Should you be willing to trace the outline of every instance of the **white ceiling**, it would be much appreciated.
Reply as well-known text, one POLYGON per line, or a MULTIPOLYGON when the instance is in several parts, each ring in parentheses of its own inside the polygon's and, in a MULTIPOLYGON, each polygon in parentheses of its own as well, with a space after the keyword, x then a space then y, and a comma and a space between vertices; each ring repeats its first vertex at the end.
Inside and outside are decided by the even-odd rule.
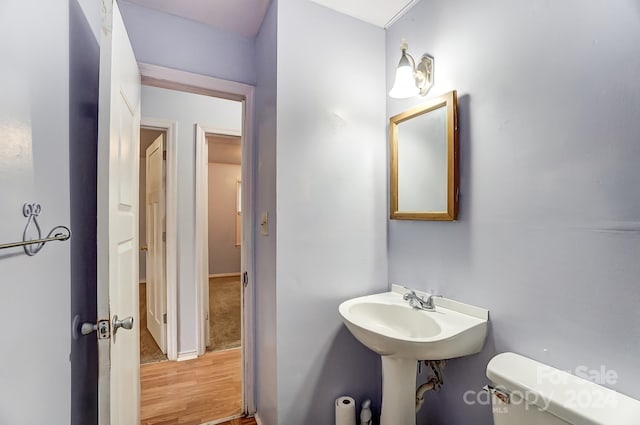
MULTIPOLYGON (((258 31, 266 13, 270 0, 125 0, 145 7, 196 21, 247 37, 254 37, 258 31)), ((316 3, 350 16, 383 28, 389 27, 398 17, 420 0, 310 0, 316 3)))
POLYGON ((390 25, 407 10, 420 0, 310 0, 334 10, 380 27, 384 28, 390 25))
POLYGON ((270 0, 125 0, 145 7, 196 21, 247 37, 253 37, 257 34, 269 4, 270 0))

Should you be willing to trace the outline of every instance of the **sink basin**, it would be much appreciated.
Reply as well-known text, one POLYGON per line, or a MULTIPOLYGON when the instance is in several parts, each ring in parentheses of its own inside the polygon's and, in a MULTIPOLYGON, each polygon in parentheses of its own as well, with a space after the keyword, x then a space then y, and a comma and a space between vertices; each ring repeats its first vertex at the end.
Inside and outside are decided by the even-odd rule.
MULTIPOLYGON (((392 284, 392 291, 351 299, 340 304, 339 311, 347 328, 364 345, 382 356, 383 393, 380 425, 415 425, 416 404, 415 400, 417 364, 417 360, 443 360, 478 353, 482 348, 486 336, 488 324, 488 314, 487 310, 444 298, 435 298, 435 311, 416 310, 402 297, 407 291, 402 287, 392 284)), ((419 296, 428 295, 416 291, 419 296)))
POLYGON ((471 310, 483 310, 462 304, 468 312, 462 312, 452 309, 453 303, 460 304, 449 300, 436 300, 436 311, 417 310, 411 307, 407 301, 403 300, 403 292, 387 292, 352 299, 344 302, 339 307, 339 311, 347 327, 360 342, 380 355, 419 360, 434 360, 447 359, 469 355, 481 351, 486 335, 488 320, 485 313, 471 310))

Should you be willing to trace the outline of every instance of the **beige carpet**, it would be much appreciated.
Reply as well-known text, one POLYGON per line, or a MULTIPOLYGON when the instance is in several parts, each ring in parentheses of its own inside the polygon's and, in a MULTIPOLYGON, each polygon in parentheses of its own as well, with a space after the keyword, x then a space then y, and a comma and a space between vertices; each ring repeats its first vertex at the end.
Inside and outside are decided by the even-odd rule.
POLYGON ((241 345, 241 285, 239 276, 231 277, 217 277, 209 279, 209 290, 210 325, 211 345, 206 349, 209 351, 214 351, 237 347, 241 345))
POLYGON ((147 328, 146 309, 146 285, 144 282, 139 285, 139 299, 140 337, 140 363, 144 364, 167 360, 167 357, 162 352, 147 328))
MULTIPOLYGON (((241 285, 239 276, 209 278, 209 296, 211 344, 206 351, 215 351, 238 347, 241 345, 241 285)), ((147 328, 146 311, 146 283, 140 283, 140 308, 139 312, 140 322, 140 363, 144 364, 167 360, 167 355, 163 354, 147 328)))

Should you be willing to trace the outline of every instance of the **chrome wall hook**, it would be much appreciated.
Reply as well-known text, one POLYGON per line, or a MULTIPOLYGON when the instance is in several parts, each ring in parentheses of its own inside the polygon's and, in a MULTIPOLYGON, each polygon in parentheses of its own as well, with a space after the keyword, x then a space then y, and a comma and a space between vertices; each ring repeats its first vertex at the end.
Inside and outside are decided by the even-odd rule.
MULTIPOLYGON (((27 223, 23 232, 23 241, 28 241, 29 239, 28 235, 30 228, 34 228, 37 237, 34 239, 42 239, 41 230, 37 220, 37 217, 42 210, 41 205, 37 203, 25 203, 23 206, 23 214, 27 219, 27 223)), ((44 244, 43 242, 35 246, 33 245, 25 245, 23 248, 27 255, 32 256, 41 250, 44 244)))

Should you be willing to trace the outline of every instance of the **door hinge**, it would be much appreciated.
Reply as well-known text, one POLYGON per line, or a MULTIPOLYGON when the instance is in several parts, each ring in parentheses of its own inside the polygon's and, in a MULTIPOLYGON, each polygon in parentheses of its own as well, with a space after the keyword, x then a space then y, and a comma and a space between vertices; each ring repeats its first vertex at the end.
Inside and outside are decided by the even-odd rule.
POLYGON ((163 316, 163 323, 166 324, 167 324, 167 313, 164 313, 163 316))
POLYGON ((165 242, 166 242, 166 231, 163 231, 162 234, 162 241, 165 242))
POLYGON ((165 150, 163 150, 163 160, 165 160, 166 162, 167 158, 167 151, 165 150))
POLYGON ((245 288, 248 284, 248 273, 245 271, 242 276, 242 283, 245 288))

